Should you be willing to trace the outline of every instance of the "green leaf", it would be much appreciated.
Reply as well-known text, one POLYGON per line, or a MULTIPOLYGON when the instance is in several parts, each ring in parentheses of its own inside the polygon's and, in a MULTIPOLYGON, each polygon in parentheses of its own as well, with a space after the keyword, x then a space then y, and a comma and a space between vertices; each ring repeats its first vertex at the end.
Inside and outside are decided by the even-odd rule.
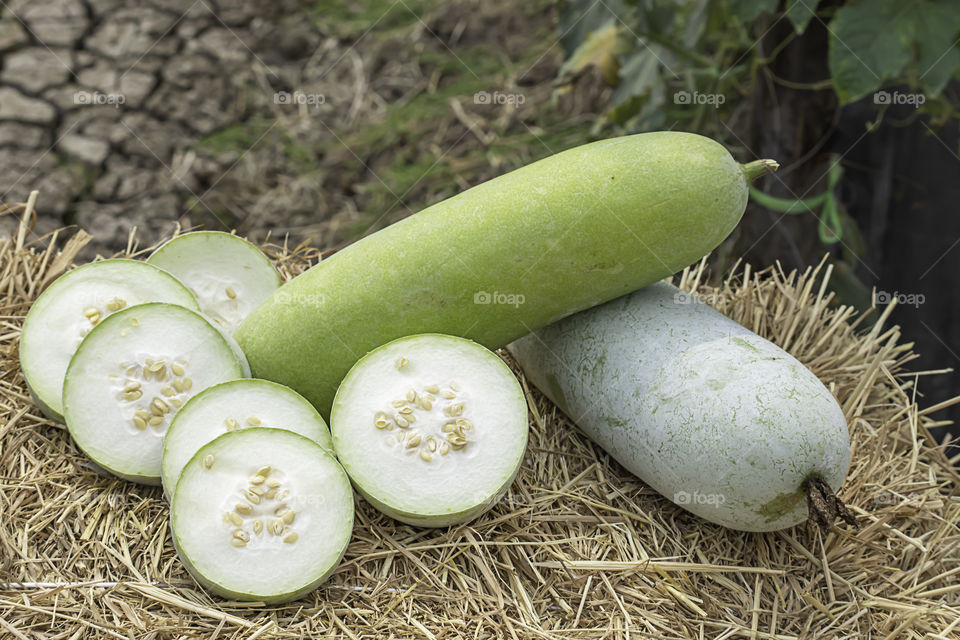
POLYGON ((592 66, 599 69, 605 82, 611 86, 616 86, 619 82, 619 66, 618 54, 622 52, 623 42, 619 37, 619 29, 613 24, 591 32, 583 42, 564 63, 558 75, 562 78, 578 74, 588 67, 592 66))
POLYGON ((763 12, 771 13, 777 9, 778 0, 729 0, 729 5, 731 13, 742 23, 746 24, 752 22, 763 12))
POLYGON ((835 88, 842 105, 853 102, 877 90, 885 79, 897 76, 911 59, 910 42, 911 38, 910 11, 912 3, 899 0, 862 0, 845 4, 838 9, 830 26, 831 34, 829 45, 829 65, 835 88))
POLYGON ((615 107, 634 97, 644 97, 651 92, 654 87, 664 83, 661 67, 661 61, 669 63, 672 57, 655 45, 647 46, 641 43, 629 54, 624 56, 619 74, 620 83, 612 95, 612 103, 615 107))
POLYGON ((683 28, 682 45, 691 49, 695 48, 702 35, 710 17, 710 7, 707 0, 696 0, 684 4, 688 10, 686 14, 682 16, 683 20, 683 28))
POLYGON ((557 28, 560 35, 559 39, 568 57, 574 53, 588 37, 590 33, 611 25, 617 24, 619 20, 628 10, 620 0, 564 0, 561 5, 557 28))
POLYGON ((956 44, 956 36, 960 28, 960 1, 925 3, 922 9, 918 7, 914 10, 913 28, 914 32, 913 38, 921 51, 917 61, 918 75, 923 88, 930 98, 937 97, 960 65, 960 51, 956 44))
POLYGON ((803 34, 810 21, 814 16, 820 0, 786 0, 785 15, 792 23, 797 34, 803 34))

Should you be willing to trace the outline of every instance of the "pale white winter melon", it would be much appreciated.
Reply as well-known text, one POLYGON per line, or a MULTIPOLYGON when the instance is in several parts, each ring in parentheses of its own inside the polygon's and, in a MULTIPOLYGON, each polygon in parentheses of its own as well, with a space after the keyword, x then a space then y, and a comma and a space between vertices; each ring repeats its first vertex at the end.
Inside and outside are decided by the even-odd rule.
POLYGON ((737 530, 766 531, 791 527, 807 519, 807 481, 818 478, 837 491, 847 474, 850 457, 849 436, 844 414, 829 390, 802 364, 785 351, 667 283, 659 283, 558 322, 511 344, 509 348, 529 379, 573 419, 584 432, 624 466, 673 502, 708 520, 737 530))

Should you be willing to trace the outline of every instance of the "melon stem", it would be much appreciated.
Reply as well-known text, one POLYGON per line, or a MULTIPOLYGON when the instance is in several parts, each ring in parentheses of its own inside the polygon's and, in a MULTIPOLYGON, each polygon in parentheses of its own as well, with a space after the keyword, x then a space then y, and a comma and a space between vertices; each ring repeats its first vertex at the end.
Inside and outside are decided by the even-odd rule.
POLYGON ((770 159, 760 159, 742 165, 742 169, 746 178, 748 183, 761 176, 776 172, 780 166, 777 161, 770 159))
POLYGON ((825 534, 832 526, 834 522, 838 517, 856 529, 859 529, 859 525, 854 515, 836 495, 826 481, 819 477, 813 476, 804 482, 803 487, 807 495, 808 515, 809 519, 818 525, 825 534))

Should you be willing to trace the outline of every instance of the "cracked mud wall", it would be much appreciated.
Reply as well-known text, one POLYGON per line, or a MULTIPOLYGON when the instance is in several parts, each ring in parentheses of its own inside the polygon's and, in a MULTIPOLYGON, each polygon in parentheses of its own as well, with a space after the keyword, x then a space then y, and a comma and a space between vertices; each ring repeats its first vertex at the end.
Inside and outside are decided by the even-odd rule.
MULTIPOLYGON (((327 246, 348 241, 372 223, 381 226, 421 206, 553 150, 541 124, 523 121, 549 102, 559 51, 541 51, 553 28, 551 3, 525 9, 472 2, 422 4, 358 20, 352 32, 342 30, 344 10, 338 3, 256 2, 240 0, 11 0, 0 11, 0 202, 22 202, 31 189, 40 189, 38 235, 71 223, 96 235, 88 253, 111 252, 123 246, 134 225, 142 242, 153 242, 177 224, 238 231, 262 238, 266 232, 327 246), (477 105, 469 100, 474 90, 511 89, 525 94, 524 107, 477 105), (406 103, 436 101, 438 111, 419 129, 395 114, 406 103), (277 104, 278 91, 323 98, 299 104, 277 104), (325 20, 325 3, 340 13, 325 20), (511 131, 526 138, 511 141, 511 131)), ((592 117, 582 102, 565 110, 584 112, 584 124, 592 117)), ((566 147, 580 142, 586 135, 577 132, 566 147)))

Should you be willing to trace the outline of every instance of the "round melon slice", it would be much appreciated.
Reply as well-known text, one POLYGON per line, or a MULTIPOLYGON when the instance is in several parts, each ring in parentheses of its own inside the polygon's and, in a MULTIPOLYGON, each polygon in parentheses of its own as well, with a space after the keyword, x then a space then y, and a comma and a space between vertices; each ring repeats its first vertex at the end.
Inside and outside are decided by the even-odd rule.
POLYGON ((176 487, 171 509, 172 540, 182 562, 199 583, 225 598, 276 603, 293 600, 315 589, 332 573, 341 560, 350 539, 354 514, 353 494, 346 474, 330 453, 310 439, 286 430, 255 427, 224 433, 201 448, 184 468, 176 487))
POLYGON ((214 231, 197 231, 178 236, 164 243, 148 258, 147 262, 169 272, 187 286, 196 297, 203 312, 226 331, 232 333, 246 316, 282 284, 281 276, 264 253, 249 241, 229 233, 214 231))
POLYGON ((336 454, 359 492, 382 512, 405 523, 422 526, 447 526, 472 519, 489 509, 509 487, 519 469, 524 454, 528 429, 526 400, 516 377, 496 354, 469 340, 440 334, 421 334, 395 340, 370 352, 351 369, 338 390, 331 412, 331 427, 336 454))
POLYGON ((111 259, 88 264, 69 271, 52 283, 34 302, 25 318, 20 341, 20 363, 29 389, 35 401, 44 414, 56 421, 63 421, 62 387, 70 359, 85 336, 106 317, 121 309, 146 302, 166 302, 200 310, 192 294, 178 280, 159 268, 135 260, 111 259))
POLYGON ((328 426, 314 407, 304 398, 288 387, 262 379, 241 379, 219 384, 204 390, 195 396, 175 415, 163 439, 162 478, 167 495, 172 495, 183 468, 201 447, 226 432, 256 426, 280 428, 295 432, 316 442, 327 451, 334 452, 328 426))
POLYGON ((66 424, 77 445, 98 465, 120 477, 148 484, 160 484, 163 435, 175 414, 193 395, 212 385, 242 377, 244 366, 222 333, 199 313, 172 304, 146 303, 112 314, 92 330, 77 349, 66 372, 63 395, 66 424))

